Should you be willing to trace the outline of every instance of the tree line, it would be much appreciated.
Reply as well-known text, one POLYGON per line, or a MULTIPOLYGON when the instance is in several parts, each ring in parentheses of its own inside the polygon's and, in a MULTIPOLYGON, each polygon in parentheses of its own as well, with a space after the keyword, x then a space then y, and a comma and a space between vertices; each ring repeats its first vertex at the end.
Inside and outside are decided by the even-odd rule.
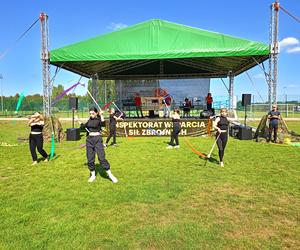
MULTIPOLYGON (((107 80, 105 81, 101 80, 97 80, 94 89, 96 89, 96 96, 94 96, 100 106, 103 106, 108 102, 115 100, 116 94, 115 81, 111 80, 107 80)), ((82 95, 75 95, 72 90, 65 94, 56 104, 55 103, 52 107, 53 112, 56 112, 69 110, 69 97, 78 97, 78 110, 85 110, 94 105, 93 101, 88 94, 82 95)), ((19 111, 36 111, 43 112, 43 96, 39 94, 34 94, 32 95, 26 95, 23 100, 19 111)), ((3 96, 3 107, 4 111, 14 111, 20 96, 18 92, 15 96, 3 96)), ((65 87, 61 84, 56 85, 58 86, 53 86, 52 91, 52 100, 54 100, 57 96, 65 91, 65 87)), ((92 94, 92 82, 90 79, 88 82, 88 89, 92 94)))

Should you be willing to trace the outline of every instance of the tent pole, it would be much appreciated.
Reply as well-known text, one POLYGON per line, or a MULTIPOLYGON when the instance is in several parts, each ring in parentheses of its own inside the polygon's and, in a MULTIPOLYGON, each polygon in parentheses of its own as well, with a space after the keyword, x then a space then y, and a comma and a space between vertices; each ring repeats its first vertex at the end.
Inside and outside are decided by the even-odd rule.
POLYGON ((98 99, 98 86, 97 77, 98 76, 94 75, 92 77, 92 84, 91 89, 92 95, 96 100, 98 103, 97 97, 98 99))
POLYGON ((105 94, 104 98, 104 100, 105 98, 104 103, 107 103, 107 85, 106 80, 102 81, 104 82, 104 96, 105 94))
POLYGON ((233 105, 234 89, 234 74, 233 76, 232 71, 229 71, 229 75, 228 73, 229 79, 229 88, 228 92, 229 96, 229 110, 232 111, 233 111, 234 105, 233 105))

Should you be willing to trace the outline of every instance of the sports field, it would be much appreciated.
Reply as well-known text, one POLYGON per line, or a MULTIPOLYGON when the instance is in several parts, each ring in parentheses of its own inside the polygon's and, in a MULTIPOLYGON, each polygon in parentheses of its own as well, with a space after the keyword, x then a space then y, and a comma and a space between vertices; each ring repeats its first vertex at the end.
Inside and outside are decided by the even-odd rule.
MULTIPOLYGON (((217 164, 217 150, 215 149, 211 160, 206 162, 191 151, 184 139, 180 138, 181 149, 166 149, 169 138, 165 137, 139 138, 117 138, 120 147, 107 147, 106 152, 113 173, 119 180, 118 184, 113 184, 98 165, 97 181, 88 184, 89 173, 86 163, 85 149, 80 147, 84 143, 85 135, 77 142, 56 143, 56 157, 48 163, 41 162, 37 165, 31 167, 31 158, 27 142, 18 142, 17 138, 28 138, 29 129, 24 122, 1 122, 0 124, 0 249, 280 249, 284 248, 299 249, 300 243, 300 148, 296 147, 237 140, 230 138, 225 154, 225 168, 220 168, 217 164)), ((213 138, 186 138, 199 151, 208 153, 213 143, 213 138)), ((288 122, 289 128, 300 133, 300 122, 288 122)), ((45 149, 49 152, 51 144, 45 143, 45 149)), ((65 129, 71 125, 64 124, 65 129)))

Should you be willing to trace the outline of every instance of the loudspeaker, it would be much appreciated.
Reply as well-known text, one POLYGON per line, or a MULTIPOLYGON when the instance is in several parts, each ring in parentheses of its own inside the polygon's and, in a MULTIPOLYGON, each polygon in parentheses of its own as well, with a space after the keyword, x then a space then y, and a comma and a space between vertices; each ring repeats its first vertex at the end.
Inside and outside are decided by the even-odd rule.
POLYGON ((251 94, 242 94, 242 106, 251 105, 251 94))
POLYGON ((69 109, 73 109, 77 110, 78 108, 78 98, 76 97, 69 97, 69 109))
POLYGON ((238 139, 243 140, 252 140, 252 131, 251 127, 243 126, 239 126, 238 137, 238 139))
POLYGON ((68 129, 67 130, 67 141, 75 141, 80 140, 80 129, 78 128, 70 128, 68 129))
POLYGON ((239 133, 239 127, 241 126, 237 125, 230 125, 229 128, 229 135, 233 137, 237 137, 239 133))

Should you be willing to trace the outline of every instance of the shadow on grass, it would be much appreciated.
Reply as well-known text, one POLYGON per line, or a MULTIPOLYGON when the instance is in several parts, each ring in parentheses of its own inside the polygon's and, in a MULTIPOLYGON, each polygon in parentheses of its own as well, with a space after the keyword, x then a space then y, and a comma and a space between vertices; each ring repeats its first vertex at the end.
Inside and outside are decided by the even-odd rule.
MULTIPOLYGON (((116 148, 120 147, 121 142, 120 144, 119 142, 115 144, 111 143, 106 146, 106 148, 116 148)), ((105 148, 104 147, 104 149, 105 149, 105 148)))
POLYGON ((97 164, 95 165, 96 177, 98 173, 102 178, 107 179, 109 180, 108 176, 104 168, 101 167, 100 164, 97 164))
MULTIPOLYGON (((109 179, 109 178, 104 168, 100 166, 102 165, 98 164, 95 164, 95 172, 97 177, 98 173, 102 178, 110 180, 109 179)), ((84 165, 83 163, 84 167, 88 166, 88 163, 84 163, 84 165)))
MULTIPOLYGON (((48 158, 48 162, 58 160, 56 159, 60 158, 60 155, 53 154, 55 155, 53 157, 50 161, 48 158)), ((38 158, 37 162, 39 163, 44 161, 46 159, 42 157, 40 158, 38 158)))
POLYGON ((211 158, 206 158, 199 156, 200 159, 204 160, 204 165, 201 166, 206 166, 207 164, 207 162, 214 163, 215 164, 219 164, 219 162, 216 158, 210 157, 211 158))
POLYGON ((59 157, 60 159, 60 155, 54 155, 54 157, 49 161, 54 161, 58 159, 59 157))

